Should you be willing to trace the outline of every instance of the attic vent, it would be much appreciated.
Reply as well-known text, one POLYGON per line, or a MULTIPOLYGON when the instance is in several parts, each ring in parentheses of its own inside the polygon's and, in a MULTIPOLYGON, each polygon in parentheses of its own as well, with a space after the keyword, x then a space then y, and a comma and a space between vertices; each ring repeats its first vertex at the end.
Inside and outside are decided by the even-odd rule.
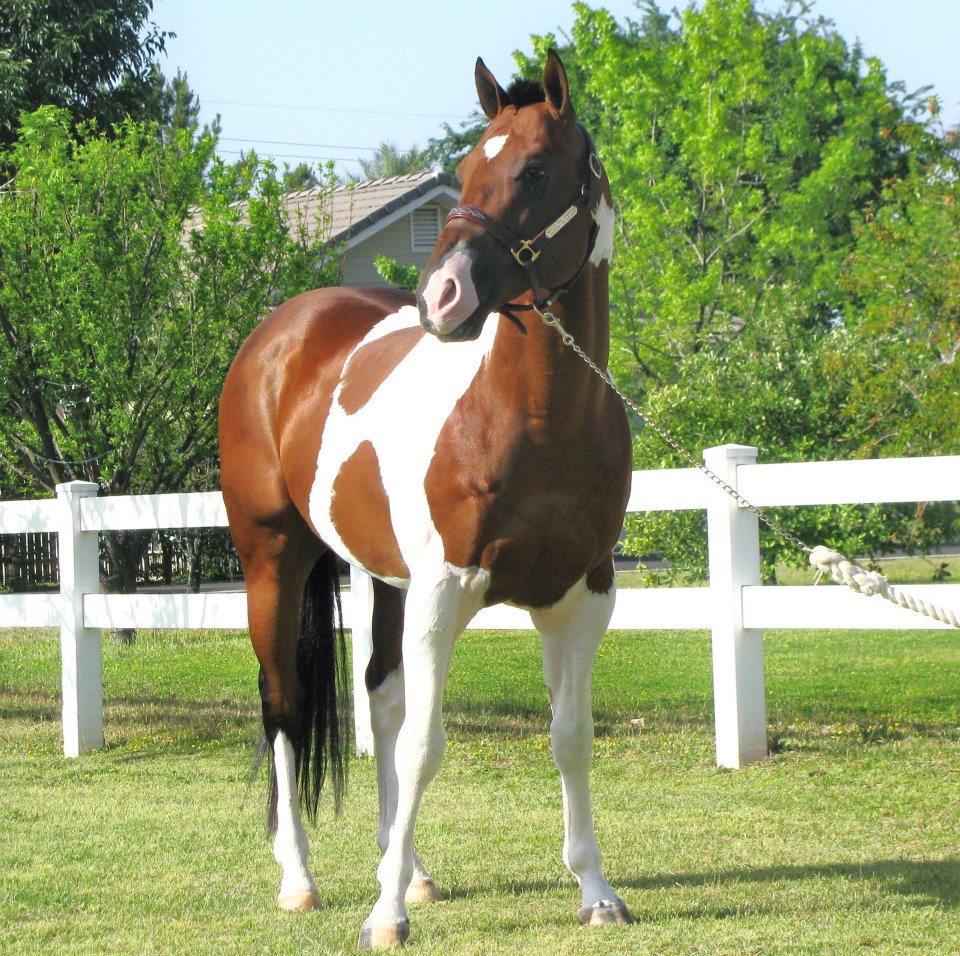
POLYGON ((414 210, 411 215, 411 247, 413 252, 428 252, 432 250, 439 236, 441 225, 441 211, 438 205, 425 205, 414 210))

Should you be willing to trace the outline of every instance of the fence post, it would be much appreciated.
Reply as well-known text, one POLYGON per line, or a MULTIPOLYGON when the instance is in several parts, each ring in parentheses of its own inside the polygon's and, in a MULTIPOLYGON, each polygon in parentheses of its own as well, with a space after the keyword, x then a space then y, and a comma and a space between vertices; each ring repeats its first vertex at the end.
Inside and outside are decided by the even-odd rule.
MULTIPOLYGON (((717 765, 734 769, 767 757, 767 741, 762 630, 743 628, 742 587, 760 583, 759 523, 755 515, 740 507, 729 495, 717 488, 707 509, 710 587, 713 610, 712 643, 713 679, 717 765)), ((737 489, 737 467, 756 462, 757 448, 729 444, 704 450, 705 464, 733 488, 737 489)))
POLYGON ((355 747, 357 755, 372 755, 374 750, 369 701, 365 680, 365 673, 372 654, 373 579, 367 573, 352 565, 350 566, 352 651, 354 724, 355 747))
POLYGON ((97 496, 99 486, 94 483, 75 481, 55 486, 59 507, 59 537, 60 619, 64 753, 66 757, 76 757, 89 750, 103 748, 103 717, 102 654, 99 629, 84 627, 83 594, 99 592, 99 545, 97 532, 81 530, 80 503, 83 497, 97 496))

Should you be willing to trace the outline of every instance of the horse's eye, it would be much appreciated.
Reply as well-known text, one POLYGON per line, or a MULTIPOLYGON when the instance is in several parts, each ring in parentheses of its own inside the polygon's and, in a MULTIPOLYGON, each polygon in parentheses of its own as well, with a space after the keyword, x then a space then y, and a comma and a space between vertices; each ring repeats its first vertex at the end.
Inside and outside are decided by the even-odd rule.
POLYGON ((521 178, 525 185, 534 186, 540 184, 546 175, 546 168, 544 164, 540 162, 532 162, 525 166, 521 175, 521 178))

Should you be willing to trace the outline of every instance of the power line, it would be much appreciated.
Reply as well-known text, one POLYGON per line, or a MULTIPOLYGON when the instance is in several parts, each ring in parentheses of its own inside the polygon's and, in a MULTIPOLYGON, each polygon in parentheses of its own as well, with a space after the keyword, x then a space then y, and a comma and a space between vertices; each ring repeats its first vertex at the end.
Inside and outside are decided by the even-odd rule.
MULTIPOLYGON (((349 157, 339 156, 322 156, 314 154, 303 154, 269 153, 272 158, 323 161, 348 162, 357 162, 358 158, 354 156, 349 157)), ((222 155, 232 155, 239 156, 244 155, 244 150, 226 150, 218 149, 217 152, 222 155)))
POLYGON ((323 149, 346 149, 375 152, 377 151, 377 147, 345 145, 341 144, 321 144, 297 142, 266 140, 252 138, 232 137, 226 137, 220 136, 220 141, 225 142, 258 143, 266 145, 276 145, 323 149))
POLYGON ((462 115, 442 114, 354 109, 286 104, 276 104, 204 99, 205 104, 274 109, 283 109, 303 111, 340 113, 368 115, 427 118, 447 120, 464 120, 469 118, 462 115))

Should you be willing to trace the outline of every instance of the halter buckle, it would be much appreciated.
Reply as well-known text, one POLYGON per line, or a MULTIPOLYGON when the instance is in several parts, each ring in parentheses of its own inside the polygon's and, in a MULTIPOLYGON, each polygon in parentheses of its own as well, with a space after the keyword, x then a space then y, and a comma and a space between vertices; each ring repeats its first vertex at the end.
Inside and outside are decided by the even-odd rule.
POLYGON ((526 267, 534 262, 539 258, 541 250, 537 249, 532 243, 536 240, 522 240, 518 246, 510 250, 513 256, 520 266, 526 267))

